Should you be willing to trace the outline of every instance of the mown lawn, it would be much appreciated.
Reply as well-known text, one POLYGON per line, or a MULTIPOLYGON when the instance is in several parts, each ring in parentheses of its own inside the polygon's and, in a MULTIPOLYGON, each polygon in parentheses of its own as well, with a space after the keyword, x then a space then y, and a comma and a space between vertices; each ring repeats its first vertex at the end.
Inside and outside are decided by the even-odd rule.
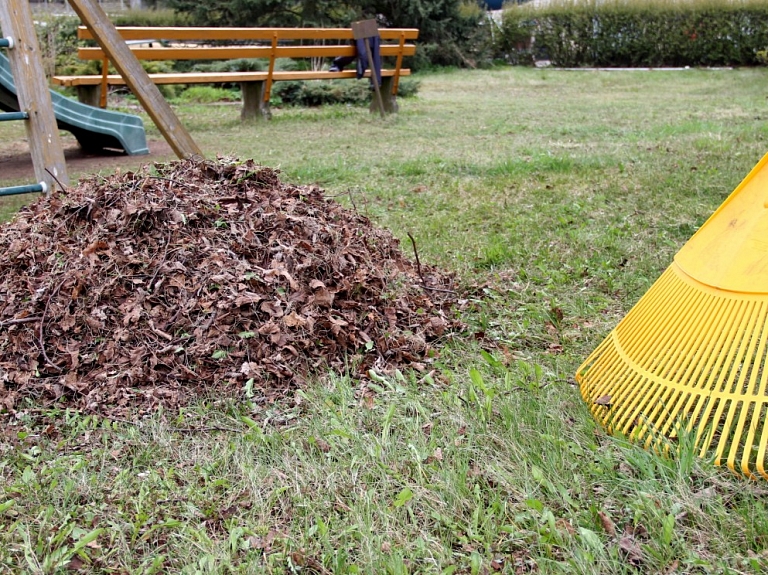
MULTIPOLYGON (((27 409, 4 424, 0 452, 0 572, 187 573, 761 573, 768 567, 768 516, 765 481, 747 482, 703 460, 690 460, 690 447, 666 459, 605 434, 594 422, 572 377, 577 368, 669 264, 677 251, 767 151, 768 69, 707 71, 585 72, 506 68, 483 71, 448 71, 420 76, 419 96, 401 101, 401 113, 383 120, 359 108, 278 109, 270 123, 241 124, 237 105, 177 106, 177 113, 208 156, 229 155, 281 168, 285 182, 320 185, 330 195, 394 232, 410 255, 409 233, 415 238, 421 260, 453 271, 467 290, 466 332, 445 339, 430 373, 376 374, 364 381, 343 373, 326 373, 287 404, 266 406, 246 399, 209 397, 179 413, 159 413, 133 421, 111 421, 75 413, 27 409)), ((0 124, 0 150, 24 137, 18 128, 0 124)))

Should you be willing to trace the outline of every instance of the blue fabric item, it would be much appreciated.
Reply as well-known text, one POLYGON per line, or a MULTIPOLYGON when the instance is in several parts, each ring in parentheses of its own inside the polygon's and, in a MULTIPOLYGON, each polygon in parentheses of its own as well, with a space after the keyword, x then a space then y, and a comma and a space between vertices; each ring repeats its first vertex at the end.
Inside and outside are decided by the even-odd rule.
POLYGON ((382 64, 380 50, 380 36, 376 36, 365 39, 356 39, 357 59, 357 79, 362 78, 366 70, 370 67, 373 74, 374 70, 380 87, 381 85, 381 76, 382 64), (372 65, 368 61, 368 56, 365 44, 366 39, 369 43, 373 60, 372 65))

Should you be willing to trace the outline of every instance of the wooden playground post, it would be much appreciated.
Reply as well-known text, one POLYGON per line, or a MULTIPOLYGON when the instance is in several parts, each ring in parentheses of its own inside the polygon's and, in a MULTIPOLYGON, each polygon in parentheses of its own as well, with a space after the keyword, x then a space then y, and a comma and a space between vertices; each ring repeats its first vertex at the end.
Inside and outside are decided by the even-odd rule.
POLYGON ((67 0, 82 22, 86 25, 105 53, 113 63, 129 87, 179 158, 187 158, 204 154, 181 123, 157 87, 151 80, 139 61, 131 52, 127 45, 96 0, 67 0))
POLYGON ((28 115, 25 124, 36 180, 47 185, 47 191, 54 189, 55 184, 69 185, 63 151, 48 85, 43 69, 38 42, 29 5, 27 0, 1 0, 0 5, 0 25, 5 36, 11 38, 14 46, 7 51, 16 90, 19 110, 28 115))

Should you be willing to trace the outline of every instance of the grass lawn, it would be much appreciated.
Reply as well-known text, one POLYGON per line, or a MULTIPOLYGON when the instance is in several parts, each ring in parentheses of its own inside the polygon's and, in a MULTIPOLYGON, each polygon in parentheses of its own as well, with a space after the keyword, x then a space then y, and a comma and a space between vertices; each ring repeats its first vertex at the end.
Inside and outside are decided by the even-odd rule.
MULTIPOLYGON (((766 152, 768 133, 768 69, 707 71, 585 72, 506 68, 486 71, 448 71, 420 76, 419 96, 401 101, 401 113, 383 120, 361 108, 278 109, 269 123, 241 124, 238 105, 182 105, 175 109, 207 156, 230 155, 281 168, 285 182, 317 185, 393 232, 411 254, 410 233, 416 240, 421 261, 454 271, 468 290, 466 332, 445 340, 430 375, 403 372, 362 382, 343 373, 326 374, 284 406, 209 397, 179 413, 158 413, 135 422, 106 420, 71 412, 42 412, 31 407, 4 426, 0 447, 0 573, 284 573, 760 573, 768 569, 768 484, 746 481, 691 455, 690 445, 666 459, 604 433, 593 420, 572 378, 578 366, 647 290, 687 240, 766 152)), ((0 148, 24 137, 19 127, 0 124, 0 148)), ((27 197, 3 201, 7 213, 27 197)))

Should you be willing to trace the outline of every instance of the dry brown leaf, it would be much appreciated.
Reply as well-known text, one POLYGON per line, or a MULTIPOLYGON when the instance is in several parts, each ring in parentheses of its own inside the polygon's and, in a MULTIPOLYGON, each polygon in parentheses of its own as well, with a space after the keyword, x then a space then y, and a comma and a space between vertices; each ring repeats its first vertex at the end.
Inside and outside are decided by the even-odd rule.
POLYGON ((424 460, 424 463, 427 464, 433 463, 437 461, 443 461, 443 453, 441 448, 436 448, 433 453, 424 460))
POLYGON ((616 536, 616 531, 614 522, 611 519, 605 512, 599 510, 598 514, 603 528, 606 533, 612 538, 616 536))
POLYGON ((288 327, 302 327, 306 326, 308 322, 305 318, 298 314, 294 311, 292 311, 283 317, 283 323, 288 327))
POLYGON ((611 406, 611 402, 612 398, 611 395, 603 395, 595 400, 594 403, 598 405, 609 407, 611 406))
POLYGON ((70 560, 66 565, 67 570, 73 571, 77 571, 83 569, 87 564, 77 556, 73 556, 70 560))
POLYGON ((575 535, 576 531, 572 525, 567 520, 563 518, 559 518, 556 522, 556 526, 561 530, 566 532, 570 535, 575 535))
POLYGON ((635 538, 635 529, 630 525, 626 525, 623 533, 619 540, 619 548, 627 562, 638 568, 643 563, 643 553, 640 545, 635 538))

